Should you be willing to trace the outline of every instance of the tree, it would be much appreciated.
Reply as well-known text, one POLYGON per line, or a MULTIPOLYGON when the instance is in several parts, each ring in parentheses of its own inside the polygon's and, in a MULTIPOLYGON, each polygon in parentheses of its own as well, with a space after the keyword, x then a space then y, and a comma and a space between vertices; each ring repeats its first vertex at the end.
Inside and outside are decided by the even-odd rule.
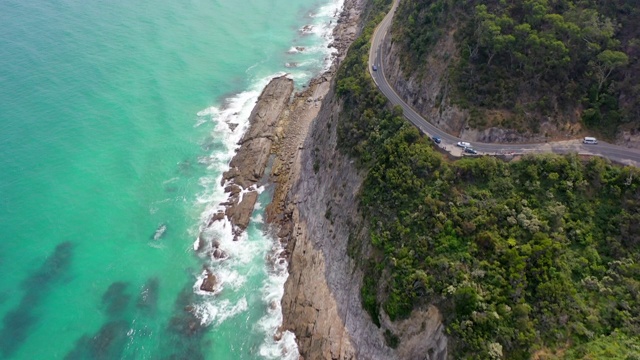
POLYGON ((598 79, 598 93, 599 93, 603 85, 607 80, 613 71, 617 68, 622 66, 627 65, 629 60, 627 55, 623 52, 619 51, 605 50, 597 55, 597 61, 593 62, 593 67, 594 65, 596 75, 598 79))

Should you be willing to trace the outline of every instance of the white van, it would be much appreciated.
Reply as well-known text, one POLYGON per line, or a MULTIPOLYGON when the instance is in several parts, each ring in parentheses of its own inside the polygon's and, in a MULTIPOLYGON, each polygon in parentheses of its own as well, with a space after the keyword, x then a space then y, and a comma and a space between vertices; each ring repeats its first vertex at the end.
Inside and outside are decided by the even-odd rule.
POLYGON ((596 138, 592 137, 584 137, 583 142, 585 144, 598 144, 598 142, 596 138))

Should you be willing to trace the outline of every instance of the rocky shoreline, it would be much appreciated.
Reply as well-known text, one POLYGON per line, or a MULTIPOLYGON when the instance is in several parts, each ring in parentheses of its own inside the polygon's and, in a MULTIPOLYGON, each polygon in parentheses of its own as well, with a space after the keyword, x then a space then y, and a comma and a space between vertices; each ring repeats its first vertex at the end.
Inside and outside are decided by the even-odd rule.
MULTIPOLYGON (((226 207, 211 216, 202 232, 218 221, 229 220, 235 241, 247 227, 258 196, 257 184, 263 177, 271 155, 275 155, 272 172, 271 180, 277 183, 274 201, 267 209, 267 216, 271 223, 276 219, 275 212, 282 212, 283 199, 291 179, 300 170, 292 167, 296 154, 305 138, 311 121, 316 117, 322 100, 329 90, 330 82, 337 70, 339 64, 346 54, 347 49, 356 37, 359 12, 356 8, 357 0, 346 0, 334 31, 334 41, 328 46, 337 49, 332 56, 332 64, 329 70, 313 78, 305 89, 292 96, 294 88, 293 80, 284 75, 272 79, 262 91, 249 118, 249 128, 237 145, 241 145, 230 162, 229 170, 224 173, 221 182, 228 197, 225 202, 219 204, 226 207), (279 206, 272 206, 275 201, 279 206)), ((199 251, 209 251, 212 257, 218 248, 214 240, 208 240, 199 235, 197 247, 199 251)), ((295 48, 299 51, 305 50, 301 47, 295 48)))
MULTIPOLYGON (((272 145, 276 139, 276 125, 280 114, 288 103, 293 89, 293 81, 285 76, 273 78, 262 92, 249 118, 250 126, 239 142, 240 147, 231 161, 229 170, 223 174, 221 184, 228 195, 227 200, 219 205, 225 206, 225 210, 220 210, 211 216, 202 232, 218 221, 228 219, 233 228, 234 241, 238 238, 247 227, 258 196, 257 184, 264 175, 272 145)), ((214 257, 218 258, 222 254, 214 240, 206 240, 201 234, 198 238, 197 250, 209 249, 214 257)))
MULTIPOLYGON (((234 239, 238 239, 247 227, 258 195, 257 187, 264 179, 266 166, 272 158, 269 180, 275 184, 273 197, 265 212, 266 220, 272 226, 285 249, 280 255, 289 261, 289 273, 282 300, 283 324, 274 336, 276 342, 286 330, 295 334, 301 359, 376 359, 411 358, 428 353, 427 359, 440 359, 446 356, 446 339, 438 310, 430 308, 412 316, 412 320, 395 323, 383 318, 383 328, 377 327, 362 308, 359 295, 363 276, 357 263, 347 255, 349 239, 353 236, 361 240, 367 232, 358 213, 357 196, 363 177, 351 160, 337 151, 337 122, 341 105, 334 95, 336 73, 349 47, 361 30, 361 16, 366 10, 367 0, 346 0, 333 32, 334 40, 329 46, 335 48, 330 69, 314 78, 301 92, 293 94, 293 82, 285 76, 275 78, 266 86, 250 116, 250 126, 239 143, 240 147, 223 176, 222 183, 228 196, 221 210, 211 216, 198 239, 196 246, 199 252, 215 259, 223 259, 227 256, 218 241, 205 237, 206 230, 217 222, 227 220, 231 223, 234 239), (402 345, 395 350, 385 344, 384 329, 391 329, 402 338, 402 345)), ((216 293, 218 280, 211 269, 205 269, 205 277, 200 285, 201 290, 216 293)), ((365 254, 371 249, 360 249, 365 254)))

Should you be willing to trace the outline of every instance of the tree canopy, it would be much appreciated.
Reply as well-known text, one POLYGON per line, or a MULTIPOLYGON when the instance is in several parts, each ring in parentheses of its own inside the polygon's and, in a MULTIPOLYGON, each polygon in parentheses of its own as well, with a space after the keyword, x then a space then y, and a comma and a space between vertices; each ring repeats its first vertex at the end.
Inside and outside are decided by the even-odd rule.
MULTIPOLYGON (((434 149, 431 141, 424 137, 395 111, 373 85, 367 70, 368 42, 376 22, 383 18, 381 12, 375 16, 352 46, 337 75, 337 90, 344 105, 337 128, 339 149, 355 158, 368 171, 359 198, 369 230, 367 241, 374 247, 374 254, 358 252, 359 246, 350 238, 349 252, 363 268, 365 274, 361 297, 363 306, 379 326, 379 313, 384 312, 392 319, 405 318, 416 308, 435 303, 443 312, 454 358, 488 359, 495 358, 528 359, 537 353, 549 354, 546 358, 587 359, 608 355, 612 358, 637 359, 640 336, 640 171, 636 168, 618 166, 600 158, 583 159, 577 156, 539 155, 508 162, 492 157, 473 157, 450 162, 434 149)), ((522 17, 533 23, 562 23, 560 19, 548 16, 548 9, 555 3, 531 0, 521 3, 530 10, 522 17)), ((532 33, 528 26, 509 22, 489 13, 488 8, 480 31, 496 34, 496 28, 513 26, 513 32, 532 33)), ((592 41, 612 27, 603 18, 580 13, 592 25, 581 33, 592 41)), ((545 48, 555 48, 561 61, 562 47, 537 34, 525 37, 545 48)), ((624 57, 611 50, 600 59, 604 68, 625 62, 624 57)), ((386 328, 385 338, 390 346, 397 346, 399 339, 386 328)), ((496 52, 493 63, 500 57, 496 52)))
POLYGON ((451 80, 456 90, 451 96, 454 102, 476 111, 507 110, 530 118, 533 125, 551 116, 555 119, 567 119, 584 112, 585 125, 611 131, 624 122, 640 123, 640 88, 636 86, 640 75, 638 56, 640 49, 640 9, 633 0, 602 1, 586 0, 511 0, 402 0, 393 27, 393 40, 400 45, 406 73, 420 72, 427 56, 437 50, 433 47, 446 34, 454 32, 459 54, 450 66, 451 80))

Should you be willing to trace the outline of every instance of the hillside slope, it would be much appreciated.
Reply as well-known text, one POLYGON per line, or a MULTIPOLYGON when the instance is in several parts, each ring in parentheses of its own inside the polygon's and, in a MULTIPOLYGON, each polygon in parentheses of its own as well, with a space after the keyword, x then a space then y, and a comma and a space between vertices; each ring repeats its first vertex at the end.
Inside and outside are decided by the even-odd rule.
MULTIPOLYGON (((640 338, 640 227, 640 173, 637 168, 616 166, 600 158, 584 159, 577 156, 528 156, 508 163, 492 157, 470 158, 452 161, 443 156, 402 117, 400 109, 391 109, 372 83, 367 68, 368 35, 367 31, 353 45, 338 74, 337 92, 344 103, 338 122, 338 147, 353 158, 366 173, 358 198, 369 236, 349 246, 350 256, 356 259, 365 273, 360 299, 375 324, 414 318, 412 311, 436 305, 443 314, 449 338, 449 354, 452 358, 493 359, 567 359, 592 358, 608 352, 611 358, 636 358, 640 353, 636 345, 640 338)), ((389 345, 402 346, 402 340, 391 331, 386 336, 389 345)))
POLYGON ((604 2, 588 1, 543 0, 485 1, 430 0, 426 1, 403 0, 398 8, 388 45, 387 60, 391 80, 403 95, 426 116, 443 127, 475 140, 494 141, 539 141, 597 133, 610 137, 618 135, 619 141, 632 140, 640 125, 640 89, 637 85, 640 74, 640 28, 640 11, 633 0, 620 0, 604 2))

